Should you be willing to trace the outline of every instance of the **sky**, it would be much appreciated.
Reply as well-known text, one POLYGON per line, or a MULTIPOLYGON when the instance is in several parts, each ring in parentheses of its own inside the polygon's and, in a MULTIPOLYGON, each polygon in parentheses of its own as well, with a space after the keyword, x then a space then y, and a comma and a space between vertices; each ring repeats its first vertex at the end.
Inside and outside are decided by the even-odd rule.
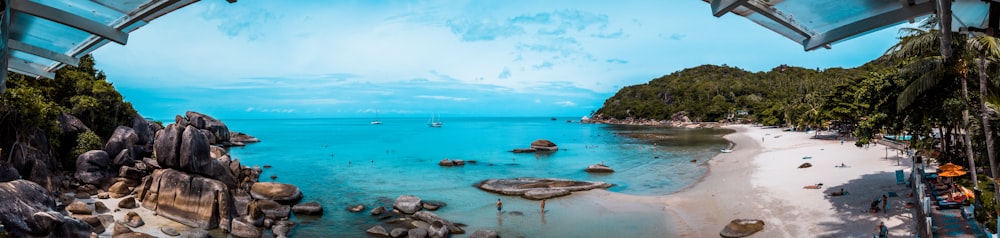
POLYGON ((733 13, 717 18, 711 15, 710 5, 701 0, 597 1, 294 1, 241 1, 231 4, 221 0, 204 0, 174 11, 129 34, 128 45, 109 44, 93 52, 98 67, 142 116, 168 120, 191 109, 223 119, 290 118, 428 117, 435 113, 445 120, 449 117, 585 116, 596 110, 621 87, 643 83, 680 70, 706 64, 727 65, 751 71, 767 71, 781 64, 810 68, 855 67, 876 58, 898 40, 897 26, 835 44, 831 48, 805 52, 802 46, 733 13))

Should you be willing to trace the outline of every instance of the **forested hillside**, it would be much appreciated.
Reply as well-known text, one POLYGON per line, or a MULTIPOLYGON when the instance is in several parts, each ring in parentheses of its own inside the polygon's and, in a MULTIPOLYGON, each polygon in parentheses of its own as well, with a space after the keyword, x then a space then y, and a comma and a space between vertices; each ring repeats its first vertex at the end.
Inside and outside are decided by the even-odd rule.
POLYGON ((811 69, 781 65, 767 72, 752 72, 728 66, 704 65, 679 71, 652 80, 645 84, 629 86, 621 89, 617 94, 607 100, 601 108, 594 113, 595 118, 638 119, 668 120, 676 113, 684 111, 690 120, 710 122, 725 120, 731 116, 768 125, 792 124, 806 126, 820 123, 824 113, 819 108, 835 86, 865 77, 876 64, 871 63, 853 69, 832 68, 819 71, 811 69), (746 111, 747 115, 739 115, 738 111, 746 111))

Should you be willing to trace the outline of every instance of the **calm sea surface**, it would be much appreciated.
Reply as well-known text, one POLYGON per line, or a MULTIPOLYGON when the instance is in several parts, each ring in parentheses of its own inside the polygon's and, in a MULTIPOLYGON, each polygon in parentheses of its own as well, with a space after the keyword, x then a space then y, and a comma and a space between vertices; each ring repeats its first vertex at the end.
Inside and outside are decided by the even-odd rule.
POLYGON ((382 118, 383 125, 371 125, 366 118, 332 119, 224 120, 230 129, 258 137, 263 141, 230 151, 244 165, 273 165, 262 173, 261 181, 271 181, 270 175, 277 176, 276 182, 290 183, 299 187, 305 195, 303 202, 317 201, 323 205, 326 213, 320 217, 299 216, 294 219, 298 224, 291 235, 298 237, 365 237, 365 230, 378 223, 366 211, 405 194, 415 195, 425 200, 443 201, 449 205, 435 212, 450 221, 467 224, 465 237, 476 229, 495 229, 504 237, 661 237, 671 234, 663 225, 662 211, 624 214, 597 214, 586 209, 559 209, 561 205, 578 208, 582 205, 563 198, 549 199, 545 216, 539 215, 537 201, 488 193, 472 186, 479 181, 494 178, 542 177, 609 182, 615 184, 609 191, 639 195, 660 195, 675 192, 695 182, 705 171, 704 162, 729 143, 720 137, 730 131, 722 129, 682 129, 567 123, 565 117, 554 121, 549 118, 443 118, 444 127, 434 128, 427 126, 427 118, 382 118), (535 139, 548 139, 557 144, 561 150, 548 155, 515 154, 508 151, 515 148, 527 148, 535 139), (618 171, 607 175, 588 174, 582 169, 601 161, 618 171), (445 158, 477 161, 461 167, 441 167, 436 163, 445 158), (522 211, 524 215, 509 214, 497 215, 494 204, 497 198, 504 199, 506 212, 522 211), (345 207, 364 203, 368 208, 362 213, 349 213, 345 207))

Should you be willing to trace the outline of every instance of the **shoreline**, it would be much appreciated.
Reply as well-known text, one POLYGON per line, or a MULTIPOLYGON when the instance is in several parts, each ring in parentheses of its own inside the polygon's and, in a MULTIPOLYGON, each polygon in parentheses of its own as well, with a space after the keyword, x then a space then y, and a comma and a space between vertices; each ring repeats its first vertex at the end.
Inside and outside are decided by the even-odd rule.
POLYGON ((723 137, 732 143, 733 153, 719 153, 706 162, 707 170, 698 181, 674 193, 650 196, 633 195, 593 189, 579 194, 590 199, 603 200, 608 203, 625 203, 663 211, 665 227, 681 236, 714 237, 733 219, 749 219, 764 220, 765 229, 755 234, 761 237, 808 237, 823 236, 846 237, 866 237, 871 235, 874 227, 881 221, 889 227, 891 236, 912 237, 915 230, 911 209, 903 207, 903 203, 914 200, 908 194, 909 188, 895 183, 895 170, 902 170, 909 175, 910 161, 881 145, 859 148, 850 143, 842 144, 838 141, 812 139, 813 134, 802 132, 786 132, 779 129, 765 129, 748 125, 729 125, 722 127, 735 130, 723 137), (888 192, 894 192, 899 196, 889 198, 890 208, 887 213, 868 213, 870 202, 888 192), (824 196, 841 189, 848 191, 850 195, 834 197, 824 196), (821 189, 803 189, 803 186, 824 183, 821 189), (800 169, 796 166, 806 162, 811 163, 813 167, 800 169), (835 167, 844 163, 848 168, 835 167))

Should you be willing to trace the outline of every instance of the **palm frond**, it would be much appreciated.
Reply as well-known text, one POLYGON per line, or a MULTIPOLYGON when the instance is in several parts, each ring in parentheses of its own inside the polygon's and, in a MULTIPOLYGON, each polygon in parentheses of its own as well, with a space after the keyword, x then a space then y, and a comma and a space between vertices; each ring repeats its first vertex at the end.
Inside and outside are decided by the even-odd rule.
POLYGON ((925 72, 918 77, 908 83, 904 90, 901 92, 897 98, 897 111, 902 111, 911 105, 921 96, 935 87, 944 80, 944 74, 943 70, 939 70, 943 67, 940 61, 935 61, 937 63, 910 64, 912 65, 906 68, 930 66, 934 68, 924 68, 925 72))
POLYGON ((994 37, 984 34, 976 32, 968 41, 969 46, 987 57, 991 58, 995 58, 1000 57, 1000 40, 994 37))

